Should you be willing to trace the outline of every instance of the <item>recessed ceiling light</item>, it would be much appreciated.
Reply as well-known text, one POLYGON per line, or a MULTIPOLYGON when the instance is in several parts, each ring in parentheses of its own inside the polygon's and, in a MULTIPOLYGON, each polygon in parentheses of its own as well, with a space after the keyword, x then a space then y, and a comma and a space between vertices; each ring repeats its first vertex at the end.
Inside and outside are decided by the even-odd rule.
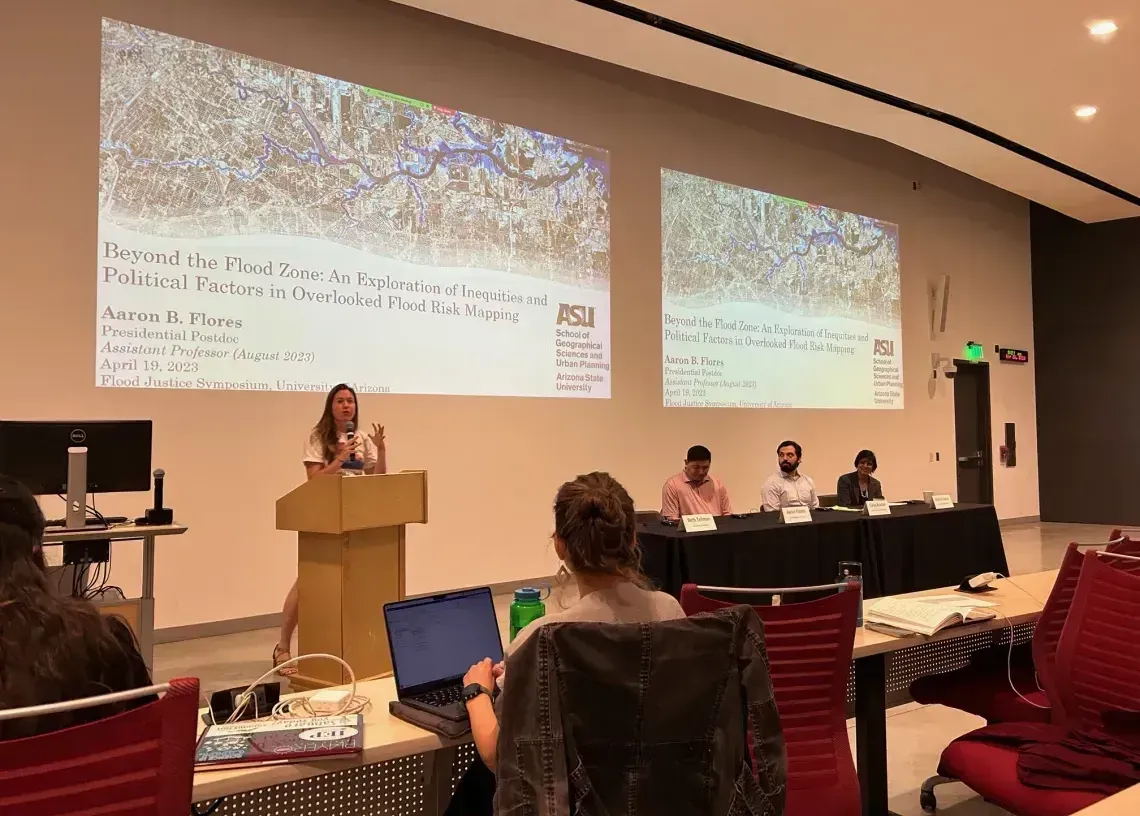
POLYGON ((1111 20, 1096 20, 1088 23, 1087 27, 1091 37, 1100 40, 1106 40, 1112 37, 1118 30, 1117 24, 1111 20))
POLYGON ((1097 107, 1092 105, 1082 105, 1075 108, 1074 111, 1075 115, 1079 118, 1086 119, 1092 118, 1098 111, 1097 107))

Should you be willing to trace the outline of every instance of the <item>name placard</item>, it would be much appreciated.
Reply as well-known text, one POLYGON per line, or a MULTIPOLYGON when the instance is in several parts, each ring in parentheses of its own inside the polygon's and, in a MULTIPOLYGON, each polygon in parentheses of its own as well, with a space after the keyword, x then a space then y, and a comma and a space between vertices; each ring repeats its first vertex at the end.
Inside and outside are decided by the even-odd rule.
POLYGON ((710 514, 695 514, 691 515, 683 515, 681 519, 684 532, 691 532, 714 531, 717 529, 714 516, 710 514))
POLYGON ((954 506, 954 502, 952 498, 949 494, 932 494, 931 499, 931 506, 935 509, 952 509, 954 506))
POLYGON ((864 513, 869 516, 883 516, 890 515, 891 511, 889 503, 885 500, 867 500, 864 505, 864 513))
POLYGON ((782 522, 786 524, 807 523, 812 521, 810 508, 806 506, 789 506, 781 509, 781 514, 782 522))

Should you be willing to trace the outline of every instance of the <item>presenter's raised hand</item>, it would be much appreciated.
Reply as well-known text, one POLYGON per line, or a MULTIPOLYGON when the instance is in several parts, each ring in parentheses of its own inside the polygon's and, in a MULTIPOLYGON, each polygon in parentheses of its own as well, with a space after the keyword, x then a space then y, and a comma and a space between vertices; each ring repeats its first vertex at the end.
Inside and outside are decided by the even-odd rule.
POLYGON ((383 426, 373 423, 373 430, 369 437, 377 449, 381 450, 385 449, 385 435, 383 426))

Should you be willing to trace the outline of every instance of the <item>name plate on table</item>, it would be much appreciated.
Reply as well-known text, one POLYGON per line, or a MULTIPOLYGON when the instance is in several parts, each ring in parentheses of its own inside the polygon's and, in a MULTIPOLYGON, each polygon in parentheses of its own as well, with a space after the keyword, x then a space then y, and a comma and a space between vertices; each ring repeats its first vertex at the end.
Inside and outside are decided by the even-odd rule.
POLYGON ((782 522, 786 524, 807 523, 812 521, 810 508, 806 506, 789 506, 781 509, 781 514, 782 522))
POLYGON ((951 509, 955 506, 952 497, 948 494, 938 494, 932 493, 926 503, 934 509, 951 509))
POLYGON ((685 532, 715 531, 717 529, 714 516, 710 514, 694 514, 692 515, 683 515, 681 518, 683 528, 685 532))
POLYGON ((864 511, 867 516, 885 516, 891 514, 890 505, 886 500, 867 500, 864 505, 864 511))

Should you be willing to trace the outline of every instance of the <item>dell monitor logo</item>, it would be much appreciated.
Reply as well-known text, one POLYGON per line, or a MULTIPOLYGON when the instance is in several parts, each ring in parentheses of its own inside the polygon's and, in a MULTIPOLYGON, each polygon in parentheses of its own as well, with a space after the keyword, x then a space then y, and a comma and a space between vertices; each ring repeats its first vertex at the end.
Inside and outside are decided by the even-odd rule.
POLYGON ((72 429, 69 436, 71 442, 78 445, 86 441, 86 432, 80 428, 72 429))

